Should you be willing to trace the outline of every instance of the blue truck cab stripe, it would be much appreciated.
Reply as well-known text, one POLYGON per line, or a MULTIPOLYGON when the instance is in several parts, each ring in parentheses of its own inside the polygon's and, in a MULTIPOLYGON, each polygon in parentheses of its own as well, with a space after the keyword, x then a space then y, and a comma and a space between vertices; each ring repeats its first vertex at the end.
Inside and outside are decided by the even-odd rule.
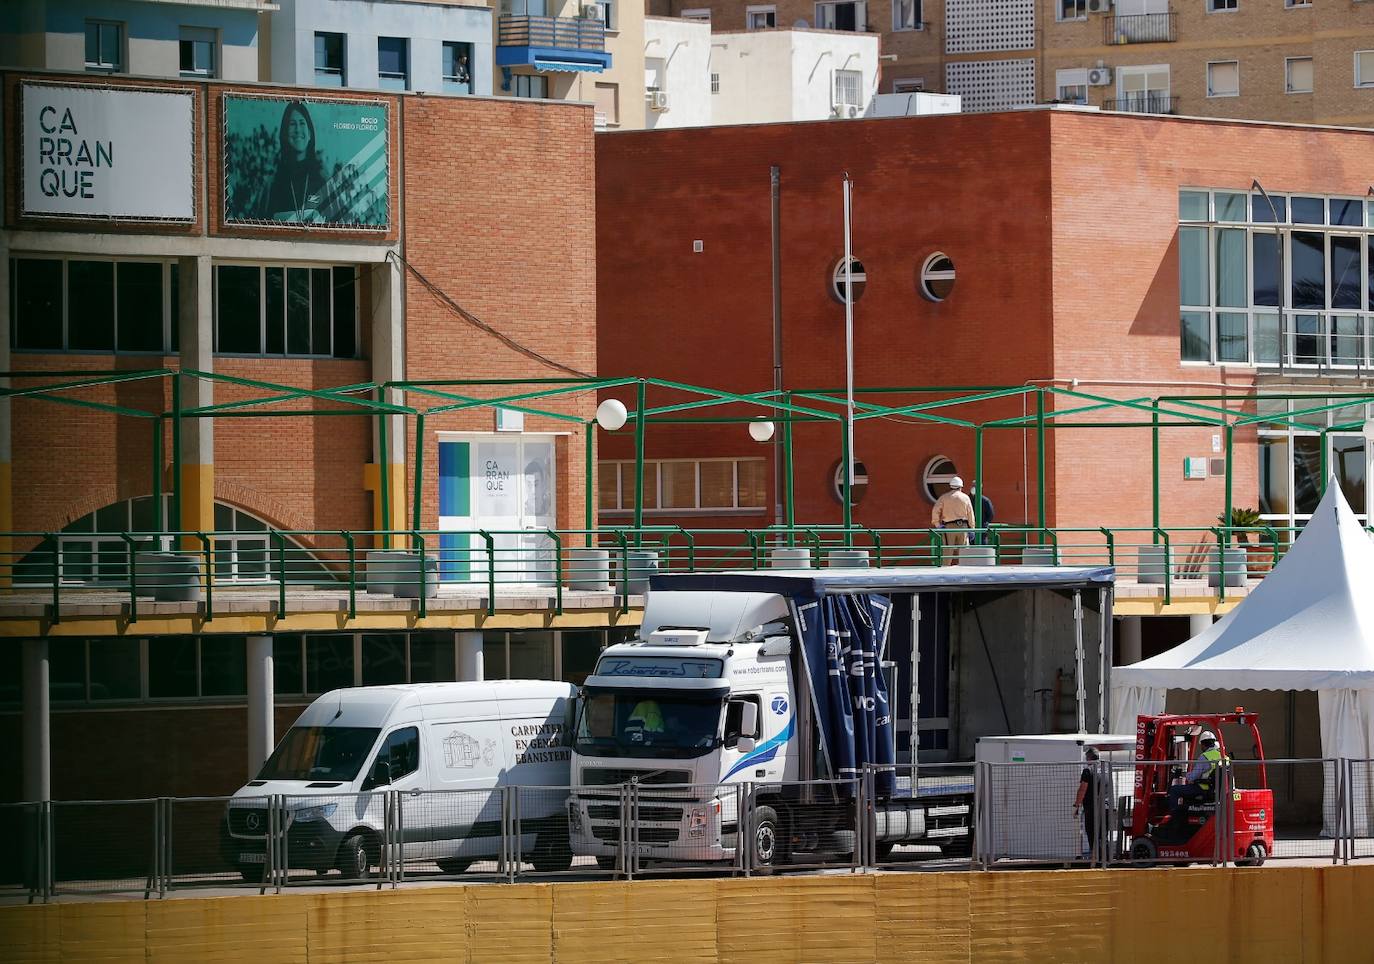
POLYGON ((757 764, 769 762, 775 758, 779 750, 792 736, 795 728, 795 717, 790 717, 786 725, 782 731, 762 744, 752 753, 742 759, 729 771, 721 778, 722 782, 728 779, 741 770, 757 764))

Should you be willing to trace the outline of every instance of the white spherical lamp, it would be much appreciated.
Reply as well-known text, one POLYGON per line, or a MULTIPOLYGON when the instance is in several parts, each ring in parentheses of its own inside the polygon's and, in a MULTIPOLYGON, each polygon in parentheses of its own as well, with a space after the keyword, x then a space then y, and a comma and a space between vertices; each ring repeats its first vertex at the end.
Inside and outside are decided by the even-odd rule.
POLYGON ((756 441, 761 443, 769 441, 774 435, 775 431, 775 423, 769 420, 752 421, 749 425, 749 434, 756 441))
POLYGON ((596 422, 604 431, 617 431, 626 424, 628 417, 627 409, 623 403, 616 399, 607 399, 599 404, 596 410, 596 422))

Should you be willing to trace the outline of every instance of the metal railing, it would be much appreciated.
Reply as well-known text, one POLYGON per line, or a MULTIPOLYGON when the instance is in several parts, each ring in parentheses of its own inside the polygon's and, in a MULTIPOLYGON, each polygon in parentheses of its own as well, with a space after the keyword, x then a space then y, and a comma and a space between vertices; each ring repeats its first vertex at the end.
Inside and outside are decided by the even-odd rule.
POLYGON ((605 50, 606 27, 602 21, 590 18, 570 18, 543 16, 500 16, 498 28, 498 46, 530 46, 600 52, 605 50))
POLYGON ((1103 105, 1106 110, 1115 111, 1155 114, 1177 114, 1179 109, 1179 98, 1166 94, 1147 93, 1138 95, 1131 95, 1121 98, 1105 100, 1103 105))
POLYGON ((557 613, 562 613, 569 593, 606 592, 626 610, 653 574, 790 566, 866 565, 874 567, 972 565, 1113 566, 1119 579, 1158 587, 1167 604, 1181 587, 1193 594, 1235 595, 1278 563, 1298 530, 1288 527, 1040 527, 997 525, 971 530, 852 528, 825 525, 752 529, 694 529, 665 525, 639 528, 441 531, 435 530, 355 531, 265 530, 249 540, 240 532, 0 533, 11 549, 0 552, 0 615, 39 614, 58 623, 71 605, 107 603, 135 624, 153 603, 172 603, 210 619, 227 608, 270 609, 282 618, 294 611, 333 607, 352 617, 379 596, 410 599, 422 618, 430 607, 497 609, 500 595, 541 598, 557 613))
POLYGON ((1109 45, 1166 42, 1176 41, 1176 12, 1164 12, 1128 15, 1109 15, 1104 18, 1104 42, 1109 45))
POLYGON ((1178 785, 1189 761, 922 764, 914 787, 906 776, 884 782, 888 769, 870 765, 854 780, 691 785, 632 779, 601 786, 512 786, 466 790, 379 790, 361 793, 19 803, 0 806, 11 830, 0 866, 0 894, 40 901, 71 895, 124 894, 151 898, 191 889, 273 892, 304 886, 361 885, 393 888, 409 881, 595 879, 692 874, 747 876, 811 870, 983 870, 1037 866, 1106 867, 1187 864, 1250 866, 1274 860, 1300 859, 1334 863, 1374 859, 1374 760, 1305 759, 1224 762, 1207 791, 1156 802, 1149 818, 1136 821, 1134 785, 1140 767, 1168 768, 1163 786, 1178 785), (1091 788, 1079 810, 1073 807, 1086 771, 1091 788))

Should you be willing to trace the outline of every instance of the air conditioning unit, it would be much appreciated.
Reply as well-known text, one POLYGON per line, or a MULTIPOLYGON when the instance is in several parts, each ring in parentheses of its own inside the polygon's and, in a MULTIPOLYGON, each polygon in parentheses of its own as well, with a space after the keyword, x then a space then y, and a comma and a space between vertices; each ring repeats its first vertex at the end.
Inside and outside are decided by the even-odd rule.
POLYGON ((603 8, 601 4, 586 4, 581 7, 581 19, 604 21, 603 8))
POLYGON ((1109 86, 1112 82, 1112 69, 1109 67, 1090 68, 1087 72, 1087 82, 1089 86, 1109 86))
POLYGON ((1112 0, 1087 0, 1087 11, 1090 13, 1104 14, 1109 12, 1113 5, 1112 0))
POLYGON ((669 108, 669 101, 667 92, 659 90, 648 93, 648 101, 650 109, 657 112, 666 112, 669 108))
POLYGON ((846 110, 847 117, 854 118, 858 116, 859 112, 859 107, 856 105, 849 105, 846 110))

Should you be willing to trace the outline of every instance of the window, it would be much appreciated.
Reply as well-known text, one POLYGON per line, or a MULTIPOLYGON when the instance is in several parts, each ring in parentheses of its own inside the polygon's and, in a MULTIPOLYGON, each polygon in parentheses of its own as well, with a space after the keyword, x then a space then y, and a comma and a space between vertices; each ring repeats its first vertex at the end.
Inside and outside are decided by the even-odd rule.
POLYGON ((854 303, 862 297, 866 284, 866 273, 862 262, 857 258, 851 257, 848 262, 848 272, 846 277, 846 261, 842 257, 837 263, 832 273, 832 294, 842 305, 848 301, 846 284, 851 291, 854 303))
POLYGON ((862 87, 863 80, 861 71, 853 70, 835 70, 833 81, 833 104, 838 107, 862 108, 863 104, 862 87))
POLYGON ((682 10, 679 15, 681 19, 710 22, 712 18, 712 11, 708 8, 693 8, 682 10))
POLYGON ((182 26, 180 30, 179 53, 181 75, 187 77, 200 77, 211 78, 216 76, 217 50, 217 38, 214 29, 182 26))
POLYGON ((516 74, 511 77, 513 95, 517 97, 543 99, 548 98, 547 78, 540 75, 516 74))
POLYGON ((817 29, 825 29, 858 32, 867 31, 866 14, 866 2, 862 0, 850 0, 850 2, 820 2, 815 5, 815 25, 817 29))
MULTIPOLYGON (((762 459, 720 459, 646 461, 644 475, 645 511, 683 510, 704 512, 765 511, 767 496, 767 462, 762 459)), ((634 509, 635 479, 633 462, 606 461, 599 464, 599 507, 606 513, 629 512, 634 509)))
POLYGON ((1354 87, 1374 87, 1374 50, 1364 50, 1354 52, 1354 87))
POLYGON ((245 639, 237 636, 173 636, 148 639, 148 698, 155 699, 225 698, 243 697, 247 694, 245 639))
POLYGON ((620 122, 619 113, 619 85, 612 83, 596 83, 594 89, 594 96, 595 112, 601 125, 618 126, 620 122))
POLYGON ((1083 20, 1087 19, 1087 0, 1059 0, 1056 6, 1056 20, 1061 22, 1066 21, 1083 20))
MULTIPOLYGON (((863 501, 869 482, 866 466, 862 461, 855 459, 853 465, 853 488, 851 504, 857 506, 863 501)), ((836 460, 832 468, 831 477, 831 493, 837 502, 843 502, 843 496, 847 474, 842 460, 836 460)))
POLYGON ((710 72, 710 90, 711 94, 719 94, 721 86, 720 75, 718 72, 710 72))
POLYGON ((732 699, 727 702, 723 745, 727 748, 735 748, 742 737, 756 739, 759 735, 759 729, 762 716, 759 696, 744 696, 732 699), (753 705, 755 712, 754 726, 746 733, 743 727, 744 709, 746 705, 753 705))
POLYGON ((929 300, 936 302, 943 302, 952 291, 955 281, 955 269, 951 259, 945 254, 938 252, 928 256, 922 266, 919 279, 920 293, 929 300))
POLYGON ((614 31, 616 27, 614 14, 615 8, 614 0, 597 0, 597 2, 585 4, 585 8, 595 8, 596 12, 594 19, 603 24, 607 31, 614 31))
POLYGON ((471 94, 472 45, 470 43, 444 42, 442 49, 442 78, 444 92, 459 94, 471 94))
POLYGON ((1239 64, 1235 61, 1228 62, 1213 62, 1207 64, 1207 97, 1234 97, 1239 95, 1239 64))
POLYGON ((1169 113, 1171 108, 1169 65, 1154 65, 1142 67, 1122 67, 1117 69, 1118 83, 1118 108, 1125 111, 1149 113, 1169 113))
POLYGON ((354 638, 352 634, 325 634, 306 636, 305 671, 306 693, 321 693, 354 685, 354 638))
POLYGON ((1286 8, 1296 8, 1309 7, 1312 5, 1310 0, 1285 0, 1284 4, 1286 8))
POLYGON ((1313 62, 1311 57, 1306 58, 1285 58, 1286 93, 1309 93, 1313 91, 1313 62))
POLYGON ((776 5, 757 5, 746 7, 746 29, 751 30, 770 29, 776 27, 776 5))
POLYGON ((417 727, 412 726, 394 731, 388 735, 378 752, 376 759, 377 763, 388 763, 390 778, 393 782, 418 770, 420 749, 420 744, 417 727))
POLYGON ((15 257, 10 260, 11 298, 11 347, 16 350, 67 352, 164 353, 176 351, 176 263, 153 261, 117 261, 15 257))
POLYGON ((895 80, 893 84, 893 93, 919 93, 925 91, 925 83, 923 78, 909 78, 895 80))
POLYGON ((1208 0, 1207 9, 1210 12, 1224 12, 1233 11, 1238 8, 1238 0, 1208 0))
POLYGON ((955 464, 951 459, 942 455, 937 455, 928 460, 923 470, 920 482, 922 493, 929 502, 933 504, 949 489, 949 481, 959 474, 955 464))
POLYGON ((893 31, 919 30, 923 28, 921 0, 893 0, 893 31))
POLYGON ((85 24, 85 67, 87 71, 106 72, 119 72, 124 70, 124 27, 122 23, 88 20, 85 24))
POLYGON ((377 42, 378 58, 378 77, 380 89, 402 91, 409 89, 409 57, 408 42, 405 38, 379 37, 377 42))
POLYGON ((1088 85, 1087 70, 1082 68, 1057 70, 1056 75, 1056 99, 1064 103, 1088 105, 1088 85))
POLYGON ((358 356, 356 271, 352 266, 312 267, 221 264, 215 267, 215 352, 223 354, 256 355, 285 355, 351 358, 358 356))
POLYGON ((1259 425, 1258 507, 1263 520, 1275 526, 1301 526, 1318 504, 1321 490, 1322 448, 1326 446, 1326 471, 1335 477, 1357 518, 1363 523, 1368 520, 1370 495, 1367 480, 1367 444, 1359 429, 1371 413, 1363 401, 1322 412, 1297 413, 1341 403, 1341 397, 1311 396, 1282 400, 1264 400, 1267 407, 1278 417, 1293 420, 1268 422, 1259 425))
POLYGON ((331 87, 346 87, 345 34, 318 32, 314 34, 315 70, 315 83, 320 86, 331 87))
POLYGON ((456 679, 455 640, 452 632, 413 633, 409 638, 410 682, 432 682, 451 681, 456 679))

